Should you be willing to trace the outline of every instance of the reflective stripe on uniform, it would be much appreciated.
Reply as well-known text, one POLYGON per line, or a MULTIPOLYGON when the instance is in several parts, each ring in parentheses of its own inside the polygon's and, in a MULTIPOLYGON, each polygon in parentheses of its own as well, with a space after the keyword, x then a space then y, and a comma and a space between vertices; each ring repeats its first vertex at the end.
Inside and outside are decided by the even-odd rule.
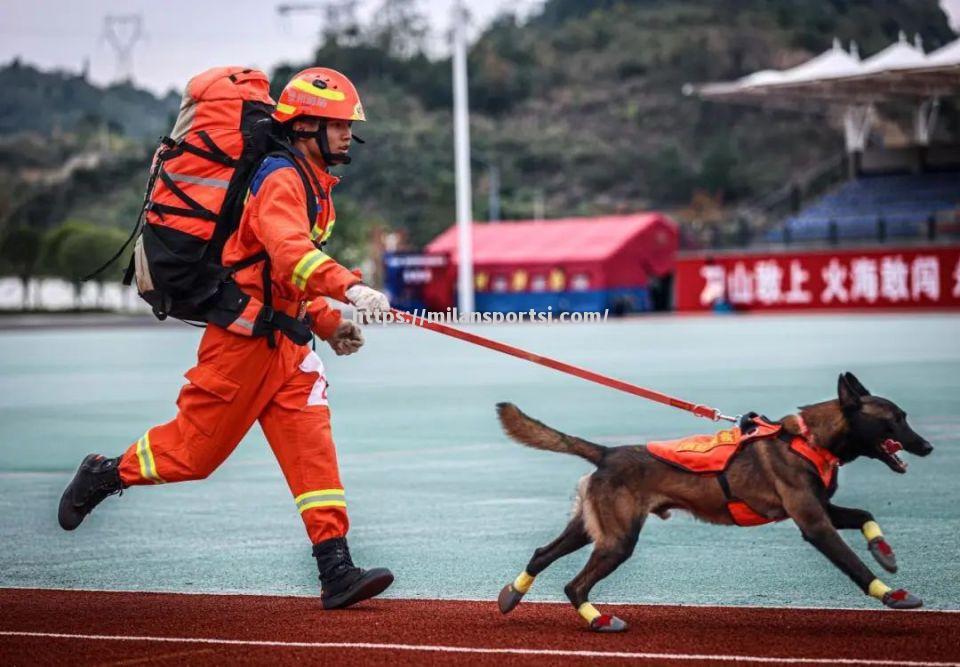
POLYGON ((140 466, 141 476, 158 484, 164 483, 164 481, 157 472, 156 466, 153 454, 150 446, 149 431, 137 442, 137 454, 140 466))
POLYGON ((325 229, 319 222, 314 226, 311 232, 311 238, 313 241, 322 243, 327 241, 332 233, 336 220, 335 218, 328 222, 325 229))
POLYGON ((292 279, 293 284, 301 289, 305 289, 308 281, 313 272, 321 265, 332 258, 318 250, 311 250, 304 255, 294 268, 292 279))
POLYGON ((302 79, 297 79, 290 84, 295 88, 299 90, 321 98, 336 101, 343 101, 346 97, 344 93, 340 91, 326 88, 320 88, 302 79))
POLYGON ((306 492, 296 497, 295 502, 300 513, 302 513, 307 510, 322 507, 346 507, 345 495, 343 489, 325 489, 306 492))
POLYGON ((185 174, 180 174, 167 172, 168 176, 175 181, 212 187, 223 189, 227 189, 229 185, 229 180, 198 177, 185 174))
POLYGON ((284 114, 292 114, 296 112, 297 108, 291 105, 283 103, 278 103, 276 106, 276 110, 284 114))

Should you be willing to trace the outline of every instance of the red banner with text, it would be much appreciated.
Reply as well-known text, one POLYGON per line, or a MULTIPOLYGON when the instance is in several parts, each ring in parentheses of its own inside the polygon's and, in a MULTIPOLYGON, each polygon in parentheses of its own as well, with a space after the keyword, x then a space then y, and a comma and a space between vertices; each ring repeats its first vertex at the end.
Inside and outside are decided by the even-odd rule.
POLYGON ((960 246, 814 251, 788 251, 776 253, 681 257, 677 263, 675 286, 675 306, 678 311, 702 311, 725 305, 740 310, 849 309, 884 308, 960 308, 960 246))

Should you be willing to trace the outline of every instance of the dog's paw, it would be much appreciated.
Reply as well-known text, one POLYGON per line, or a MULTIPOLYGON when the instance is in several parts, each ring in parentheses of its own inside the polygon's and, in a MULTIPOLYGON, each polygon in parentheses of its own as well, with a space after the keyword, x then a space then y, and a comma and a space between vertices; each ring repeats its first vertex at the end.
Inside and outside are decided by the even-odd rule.
POLYGON ((506 585, 501 591, 498 598, 499 608, 502 614, 507 614, 515 608, 519 604, 522 599, 524 594, 516 590, 512 583, 506 585))
POLYGON ((623 632, 627 630, 628 626, 626 622, 615 616, 606 614, 602 614, 590 621, 590 630, 594 632, 611 633, 623 632))
POLYGON ((914 609, 922 606, 922 600, 916 596, 903 589, 899 589, 886 592, 883 596, 882 601, 885 606, 894 609, 914 609))
POLYGON ((897 566, 895 554, 890 546, 882 536, 871 539, 868 543, 868 549, 878 563, 887 571, 893 573, 897 572, 897 566))

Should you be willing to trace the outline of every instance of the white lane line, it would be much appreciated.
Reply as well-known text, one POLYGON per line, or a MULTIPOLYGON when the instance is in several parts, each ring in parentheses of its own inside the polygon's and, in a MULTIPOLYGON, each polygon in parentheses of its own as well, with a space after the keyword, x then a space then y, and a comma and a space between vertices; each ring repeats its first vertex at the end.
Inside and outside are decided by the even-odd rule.
POLYGON ((467 654, 498 654, 532 656, 607 658, 647 660, 708 661, 790 664, 867 665, 917 667, 960 667, 959 662, 826 658, 777 657, 741 655, 664 653, 583 650, 506 648, 354 642, 304 642, 226 639, 222 638, 135 636, 56 633, 16 631, 0 631, 0 636, 58 639, 170 643, 281 648, 383 650, 467 654))
MULTIPOLYGON (((155 589, 114 589, 51 587, 30 587, 0 584, 0 590, 71 592, 89 593, 200 596, 283 598, 296 599, 317 598, 317 593, 277 593, 239 590, 211 591, 198 590, 186 591, 155 589)), ((669 607, 703 609, 748 609, 782 611, 850 612, 904 614, 904 610, 892 610, 878 605, 873 608, 847 607, 825 607, 798 605, 787 606, 740 604, 720 605, 704 603, 672 602, 629 602, 621 600, 604 600, 595 602, 596 605, 639 608, 648 607, 669 607)), ((495 604, 496 598, 444 597, 396 597, 380 596, 376 601, 397 602, 463 602, 495 604)), ((960 614, 960 609, 921 608, 909 610, 910 614, 924 613, 943 614, 960 614)), ((524 604, 570 605, 567 600, 540 600, 524 597, 524 604)))

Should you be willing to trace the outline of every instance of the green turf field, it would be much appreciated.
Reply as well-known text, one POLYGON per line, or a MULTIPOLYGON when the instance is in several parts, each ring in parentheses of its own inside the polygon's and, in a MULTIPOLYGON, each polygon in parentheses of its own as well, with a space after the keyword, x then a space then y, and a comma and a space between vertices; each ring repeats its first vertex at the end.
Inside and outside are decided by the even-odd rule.
MULTIPOLYGON (((173 323, 144 328, 0 333, 0 563, 0 586, 21 586, 310 594, 316 591, 315 569, 298 515, 264 438, 257 427, 208 481, 135 489, 106 502, 73 534, 56 526, 56 501, 82 456, 93 450, 115 456, 148 427, 171 418, 182 373, 193 364, 198 332, 173 323)), ((565 523, 574 484, 591 467, 579 459, 525 449, 501 436, 492 407, 505 399, 560 429, 614 445, 714 429, 709 422, 426 331, 397 326, 367 331, 368 345, 357 355, 341 359, 318 347, 328 366, 333 422, 353 524, 351 542, 357 564, 390 566, 398 577, 391 596, 495 599, 498 589, 523 567, 533 548, 553 538, 565 523)), ((882 577, 889 585, 908 587, 933 608, 960 609, 960 317, 951 315, 637 318, 594 325, 516 325, 473 327, 478 333, 735 413, 756 410, 778 418, 799 404, 832 397, 839 371, 853 370, 872 391, 895 399, 910 414, 914 427, 938 448, 927 460, 911 457, 909 474, 897 477, 882 464, 864 459, 843 470, 837 502, 873 510, 897 552, 901 573, 882 577)), ((597 588, 593 598, 603 601, 878 607, 800 538, 796 528, 786 523, 747 529, 707 526, 682 515, 665 522, 650 519, 633 558, 597 588)), ((531 599, 563 599, 562 587, 585 561, 586 550, 556 564, 539 578, 531 599)), ((869 559, 858 532, 846 535, 859 553, 869 559)))

